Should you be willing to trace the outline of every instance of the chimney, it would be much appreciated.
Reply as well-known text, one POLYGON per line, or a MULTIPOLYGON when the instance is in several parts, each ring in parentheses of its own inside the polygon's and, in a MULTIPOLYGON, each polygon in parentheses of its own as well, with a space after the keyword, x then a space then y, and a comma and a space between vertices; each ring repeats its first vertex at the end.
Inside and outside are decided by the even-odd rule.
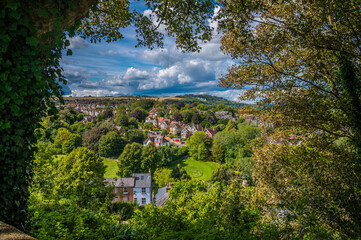
POLYGON ((149 167, 149 171, 148 172, 150 177, 151 175, 151 169, 149 167))
POLYGON ((132 178, 135 178, 135 176, 133 172, 132 174, 132 178))

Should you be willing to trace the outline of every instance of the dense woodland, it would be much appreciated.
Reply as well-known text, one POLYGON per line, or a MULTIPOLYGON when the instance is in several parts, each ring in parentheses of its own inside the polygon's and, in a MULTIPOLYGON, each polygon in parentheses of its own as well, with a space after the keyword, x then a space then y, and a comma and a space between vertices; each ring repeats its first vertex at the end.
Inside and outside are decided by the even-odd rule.
MULTIPOLYGON (((151 100, 137 100, 125 105, 120 105, 115 115, 106 110, 93 122, 83 123, 84 114, 76 111, 71 107, 64 107, 53 121, 51 116, 45 117, 37 131, 38 136, 37 149, 35 156, 33 182, 30 188, 30 233, 40 239, 70 239, 79 238, 84 239, 93 238, 108 239, 117 238, 121 233, 124 238, 168 238, 172 236, 183 238, 191 235, 198 239, 197 228, 209 228, 202 238, 215 237, 220 233, 214 231, 212 223, 195 224, 190 220, 163 219, 163 215, 166 211, 179 212, 181 218, 187 219, 189 214, 198 214, 198 210, 183 212, 179 208, 183 205, 194 205, 203 208, 207 198, 213 198, 216 192, 223 193, 213 200, 226 207, 229 191, 227 187, 232 185, 242 191, 254 191, 252 148, 253 143, 262 130, 255 125, 246 123, 242 117, 235 121, 216 117, 214 111, 226 109, 238 112, 224 105, 206 107, 202 104, 191 105, 180 102, 170 105, 151 100), (148 206, 141 206, 131 203, 112 202, 111 186, 106 186, 104 182, 105 167, 104 158, 117 159, 118 168, 117 177, 130 177, 132 173, 148 172, 149 168, 153 174, 153 189, 154 193, 168 182, 173 184, 170 198, 164 207, 148 206), (195 132, 183 147, 171 146, 161 146, 156 148, 153 144, 142 146, 149 130, 156 130, 154 126, 144 122, 144 118, 136 119, 133 114, 138 111, 146 114, 156 107, 163 116, 180 114, 180 121, 186 121, 189 113, 189 119, 198 123, 210 116, 214 116, 212 120, 206 120, 209 126, 219 131, 212 139, 202 131, 195 132), (169 168, 175 161, 189 157, 198 161, 212 161, 218 164, 210 179, 203 181, 192 178, 181 165, 169 168), (158 222, 153 230, 149 232, 144 224, 150 221, 158 222), (184 233, 178 233, 179 224, 193 226, 197 229, 184 228, 184 233), (189 199, 188 193, 202 196, 202 201, 193 198, 189 199), (128 225, 118 225, 124 220, 128 221, 128 225), (242 186, 245 179, 247 187, 242 186), (199 117, 193 118, 196 113, 199 117), (182 203, 176 201, 187 201, 182 203)), ((238 235, 241 229, 235 228, 228 233, 230 238, 238 235)), ((217 208, 208 213, 219 214, 217 208)), ((224 220, 217 219, 218 224, 225 224, 224 220)))
MULTIPOLYGON (((361 41, 361 4, 360 0, 278 1, 231 0, 203 1, 144 0, 149 16, 130 8, 130 2, 121 0, 98 1, 94 0, 67 1, 63 0, 35 1, 6 0, 0 2, 0 92, 0 220, 15 226, 40 239, 279 239, 359 239, 361 235, 361 187, 359 175, 361 168, 361 41), (140 144, 148 127, 143 121, 151 107, 139 105, 141 101, 121 106, 114 116, 103 114, 94 122, 82 123, 83 116, 64 107, 57 116, 55 97, 63 104, 61 84, 66 83, 60 64, 61 53, 71 43, 66 39, 77 34, 94 42, 104 41, 111 42, 123 38, 122 29, 130 25, 135 27, 138 46, 163 47, 164 34, 174 37, 178 48, 184 51, 198 51, 202 42, 210 41, 215 30, 221 38, 221 49, 236 62, 220 80, 221 87, 243 90, 242 100, 258 101, 256 107, 242 108, 244 112, 258 116, 265 122, 272 123, 272 128, 259 128, 248 125, 241 120, 224 122, 211 114, 218 107, 235 115, 239 110, 223 105, 212 106, 174 103, 170 106, 172 113, 179 121, 217 128, 218 132, 212 141, 200 133, 190 137, 185 148, 158 148, 144 147, 140 144), (139 207, 128 204, 111 204, 111 195, 103 181, 105 170, 103 156, 118 158, 119 176, 150 168, 155 169, 154 185, 160 185, 165 178, 175 182, 170 198, 162 208, 151 205, 139 207), (188 156, 193 159, 218 162, 219 165, 209 181, 196 181, 180 166, 170 173, 165 170, 170 164, 169 159, 177 160, 188 156), (164 153, 162 162, 152 160, 164 153), (216 29, 212 29, 211 21, 218 23, 216 29), (138 164, 132 166, 135 157, 138 164)), ((147 102, 160 111, 165 106, 157 102, 147 102)))

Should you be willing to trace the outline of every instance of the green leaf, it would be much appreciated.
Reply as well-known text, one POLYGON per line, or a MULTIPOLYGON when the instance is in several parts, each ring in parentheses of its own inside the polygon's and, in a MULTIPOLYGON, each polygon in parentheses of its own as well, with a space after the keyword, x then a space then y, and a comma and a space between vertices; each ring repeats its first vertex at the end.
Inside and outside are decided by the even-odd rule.
POLYGON ((68 49, 66 54, 67 56, 72 55, 72 50, 70 49, 68 49))
POLYGON ((19 4, 16 2, 11 2, 11 1, 7 3, 6 7, 14 11, 16 11, 18 7, 19 4))
POLYGON ((30 36, 32 37, 27 37, 26 39, 26 43, 30 45, 31 46, 36 46, 38 43, 38 39, 34 36, 30 36))
POLYGON ((46 8, 42 8, 38 9, 38 16, 41 17, 48 18, 49 17, 49 13, 46 8))

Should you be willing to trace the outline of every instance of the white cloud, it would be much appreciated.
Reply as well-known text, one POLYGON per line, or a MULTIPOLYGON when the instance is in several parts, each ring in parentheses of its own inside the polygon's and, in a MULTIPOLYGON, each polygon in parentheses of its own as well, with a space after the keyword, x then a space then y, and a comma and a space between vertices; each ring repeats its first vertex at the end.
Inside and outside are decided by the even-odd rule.
POLYGON ((74 50, 75 49, 79 49, 88 47, 89 43, 85 40, 82 38, 78 36, 77 36, 70 38, 66 38, 70 41, 70 45, 66 48, 74 50))
POLYGON ((79 97, 88 96, 94 96, 98 97, 103 96, 115 95, 119 95, 120 93, 116 91, 102 90, 73 90, 70 92, 72 93, 67 96, 79 97))
POLYGON ((137 80, 146 79, 149 75, 149 73, 147 71, 134 68, 135 67, 130 67, 132 68, 128 68, 124 76, 124 79, 127 80, 137 80))

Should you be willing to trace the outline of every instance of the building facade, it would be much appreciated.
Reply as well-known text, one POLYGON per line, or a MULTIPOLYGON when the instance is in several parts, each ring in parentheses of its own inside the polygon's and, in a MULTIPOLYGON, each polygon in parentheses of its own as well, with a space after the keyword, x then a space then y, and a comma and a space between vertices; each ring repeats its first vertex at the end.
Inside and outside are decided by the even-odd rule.
POLYGON ((112 191, 114 194, 113 202, 135 202, 139 204, 139 205, 143 205, 148 204, 152 202, 152 187, 151 183, 152 181, 151 174, 150 170, 149 173, 135 173, 129 178, 106 178, 105 181, 110 185, 114 186, 112 191))

